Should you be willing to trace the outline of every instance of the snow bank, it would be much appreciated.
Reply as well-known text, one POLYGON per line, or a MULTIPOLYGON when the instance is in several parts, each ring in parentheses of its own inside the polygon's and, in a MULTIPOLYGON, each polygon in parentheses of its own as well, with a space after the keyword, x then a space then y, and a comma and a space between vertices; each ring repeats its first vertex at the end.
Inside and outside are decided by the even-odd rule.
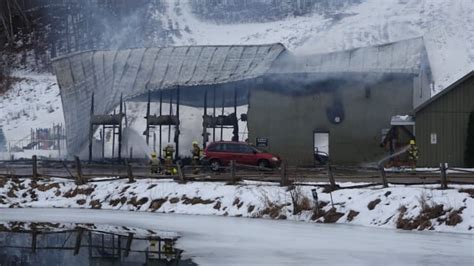
POLYGON ((351 189, 347 188, 334 191, 330 194, 325 192, 323 187, 307 186, 298 186, 292 190, 269 183, 243 182, 239 185, 233 186, 218 182, 190 182, 186 184, 178 184, 170 180, 140 180, 134 183, 128 183, 124 180, 103 181, 77 186, 71 181, 60 179, 53 179, 46 181, 32 182, 28 179, 16 179, 0 184, 0 207, 37 207, 86 208, 204 215, 216 215, 241 217, 284 219, 299 221, 330 223, 344 223, 375 227, 429 230, 452 232, 473 233, 473 197, 474 186, 452 186, 447 190, 439 190, 433 186, 394 186, 387 188, 376 187, 351 189), (311 192, 315 187, 319 197, 319 213, 315 212, 311 192))

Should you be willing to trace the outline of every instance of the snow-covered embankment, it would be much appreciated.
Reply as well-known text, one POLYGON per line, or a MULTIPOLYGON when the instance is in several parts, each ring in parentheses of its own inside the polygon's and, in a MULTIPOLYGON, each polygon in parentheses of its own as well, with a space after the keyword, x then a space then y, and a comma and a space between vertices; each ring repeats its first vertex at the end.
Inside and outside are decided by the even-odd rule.
MULTIPOLYGON (((474 232, 473 213, 473 198, 474 186, 453 186, 447 190, 440 190, 433 186, 393 186, 384 189, 379 187, 361 188, 344 188, 332 192, 332 204, 330 194, 324 191, 323 187, 317 187, 320 209, 316 212, 311 194, 312 186, 296 186, 293 190, 267 183, 243 182, 239 185, 233 186, 218 182, 190 182, 186 184, 179 184, 169 180, 140 180, 134 183, 128 183, 124 180, 93 182, 78 187, 71 181, 61 179, 33 182, 28 179, 15 179, 0 182, 0 207, 43 207, 107 209, 203 215, 216 215, 258 218, 284 219, 313 222, 332 223, 346 223, 373 227, 428 230, 470 233, 474 232)), ((341 187, 352 185, 342 183, 341 187)))

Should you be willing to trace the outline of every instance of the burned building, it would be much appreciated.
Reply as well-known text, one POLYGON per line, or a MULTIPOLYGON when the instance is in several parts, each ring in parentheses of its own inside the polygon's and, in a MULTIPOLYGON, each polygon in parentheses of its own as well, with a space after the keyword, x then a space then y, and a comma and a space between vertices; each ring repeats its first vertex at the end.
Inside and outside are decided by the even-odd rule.
POLYGON ((283 54, 261 81, 261 86, 250 92, 248 113, 249 119, 249 140, 263 142, 266 149, 279 155, 291 165, 311 165, 315 162, 313 156, 316 151, 328 153, 333 163, 353 164, 378 160, 387 153, 379 146, 384 134, 389 129, 392 116, 413 114, 413 109, 430 97, 431 78, 429 65, 422 37, 383 45, 326 54, 304 56, 294 56, 289 53, 283 54))
MULTIPOLYGON (((431 75, 429 64, 422 37, 388 44, 339 52, 301 56, 292 55, 282 44, 215 46, 193 46, 133 49, 106 51, 87 51, 55 59, 53 65, 61 92, 66 123, 68 151, 72 155, 80 153, 86 145, 88 137, 84 132, 90 128, 91 112, 91 96, 95 95, 95 113, 108 115, 119 103, 122 96, 124 101, 146 101, 148 96, 153 100, 164 97, 176 102, 172 95, 179 91, 181 104, 200 107, 206 105, 207 94, 212 93, 217 106, 248 105, 248 115, 249 141, 279 155, 291 165, 313 165, 315 149, 328 153, 334 163, 359 163, 377 160, 387 152, 380 147, 381 139, 391 126, 391 117, 398 115, 413 115, 413 111, 430 97, 431 75)), ((179 121, 176 127, 179 133, 179 121)))
POLYGON ((263 45, 203 46, 192 46, 114 50, 86 51, 58 58, 53 61, 53 67, 57 77, 62 99, 66 127, 68 151, 70 155, 79 155, 87 147, 89 127, 97 125, 88 125, 91 118, 91 96, 95 95, 94 114, 109 114, 120 102, 122 97, 124 101, 145 101, 150 90, 152 100, 158 101, 159 95, 176 103, 177 97, 172 98, 178 88, 181 90, 180 98, 181 104, 193 106, 203 106, 205 90, 211 89, 219 106, 231 106, 236 102, 240 105, 247 104, 247 97, 249 89, 255 84, 255 79, 266 73, 279 55, 285 51, 284 45, 278 44, 263 45), (237 90, 236 97, 226 97, 234 94, 237 90))

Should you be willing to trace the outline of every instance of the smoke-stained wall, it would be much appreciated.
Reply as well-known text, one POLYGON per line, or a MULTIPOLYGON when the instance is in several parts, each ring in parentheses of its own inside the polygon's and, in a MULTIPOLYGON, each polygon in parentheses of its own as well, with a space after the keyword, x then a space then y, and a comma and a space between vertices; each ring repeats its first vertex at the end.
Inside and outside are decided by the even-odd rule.
POLYGON ((268 85, 263 89, 251 91, 249 102, 248 114, 249 140, 254 143, 257 137, 263 137, 268 138, 268 150, 279 155, 291 165, 310 165, 314 164, 313 155, 313 131, 329 131, 329 146, 330 156, 333 163, 348 163, 352 164, 373 161, 383 156, 385 151, 380 146, 382 130, 390 127, 390 120, 393 115, 399 115, 410 114, 413 110, 412 102, 413 84, 413 76, 406 74, 393 74, 383 76, 375 80, 360 75, 357 79, 348 79, 341 75, 339 79, 332 78, 323 82, 317 80, 312 84, 306 84, 304 89, 298 87, 302 85, 295 82, 288 82, 283 85, 268 85), (340 116, 341 123, 334 123, 334 115, 340 116), (285 87, 287 91, 274 89, 276 87, 285 87), (290 91, 306 92, 295 94, 290 91))

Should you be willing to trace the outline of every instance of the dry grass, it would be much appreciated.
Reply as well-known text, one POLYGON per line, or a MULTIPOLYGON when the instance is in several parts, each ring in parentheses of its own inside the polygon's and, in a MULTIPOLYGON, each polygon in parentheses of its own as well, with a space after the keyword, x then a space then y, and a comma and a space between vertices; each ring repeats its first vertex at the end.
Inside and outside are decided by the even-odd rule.
POLYGON ((126 203, 127 199, 124 195, 122 198, 113 199, 109 201, 109 205, 116 207, 114 206, 117 206, 120 202, 122 205, 126 203))
POLYGON ((462 209, 458 210, 456 210, 452 211, 448 214, 447 219, 445 222, 445 224, 451 226, 455 226, 463 221, 462 216, 461 218, 460 213, 462 213, 462 209))
POLYGON ((136 196, 131 198, 130 199, 127 203, 127 204, 132 205, 137 208, 139 208, 144 204, 149 201, 148 200, 147 196, 140 199, 138 201, 136 196))
POLYGON ((58 183, 52 183, 50 184, 44 184, 38 185, 37 184, 36 189, 42 192, 48 191, 49 190, 53 188, 55 188, 59 189, 60 187, 58 183))
POLYGON ((86 200, 84 199, 80 199, 75 202, 80 205, 84 205, 86 202, 86 200))
POLYGON ((376 199, 370 202, 369 203, 367 207, 369 210, 373 210, 381 201, 381 199, 377 198, 379 199, 376 199))
POLYGON ((174 197, 170 199, 170 201, 169 199, 170 203, 175 204, 179 202, 180 200, 178 197, 174 197))
POLYGON ((219 210, 220 210, 221 206, 221 202, 219 201, 217 201, 215 205, 213 207, 214 209, 219 210))
POLYGON ((76 188, 70 190, 65 193, 64 194, 63 196, 67 198, 71 198, 76 196, 80 194, 83 195, 88 195, 92 194, 93 191, 94 193, 94 188, 91 187, 83 188, 76 187, 76 188))
POLYGON ((360 212, 354 211, 355 210, 350 210, 347 216, 347 221, 349 221, 349 222, 353 220, 360 212))
POLYGON ((169 199, 167 198, 161 198, 157 199, 154 199, 150 204, 149 210, 150 208, 153 211, 155 211, 161 208, 161 206, 169 199))
POLYGON ((247 209, 248 214, 249 213, 252 213, 254 211, 255 207, 254 205, 249 205, 247 209))
POLYGON ((277 204, 271 201, 270 201, 268 197, 264 196, 263 199, 264 204, 264 208, 256 214, 256 217, 261 217, 268 216, 273 219, 283 219, 283 216, 285 220, 287 216, 282 215, 281 212, 285 204, 277 204))
POLYGON ((99 200, 98 199, 96 200, 91 201, 89 205, 90 205, 92 209, 100 209, 102 205, 101 204, 99 200))
POLYGON ((399 209, 400 214, 397 220, 397 228, 405 230, 412 230, 416 229, 421 230, 429 229, 432 230, 433 228, 431 221, 433 219, 438 218, 446 214, 447 211, 444 210, 444 206, 441 204, 436 204, 432 206, 428 204, 426 204, 418 216, 411 218, 404 218, 407 209, 405 206, 401 206, 399 209))
POLYGON ((465 193, 469 194, 471 198, 474 198, 474 189, 459 189, 460 194, 461 193, 465 193))
POLYGON ((183 204, 188 205, 205 204, 205 205, 214 203, 214 200, 205 200, 199 197, 188 198, 184 194, 181 199, 183 204))
POLYGON ((322 217, 323 219, 322 223, 334 223, 338 221, 343 215, 344 217, 344 213, 338 212, 337 212, 336 208, 332 208, 328 211, 326 211, 323 209, 322 208, 327 205, 327 203, 325 204, 320 204, 320 208, 318 211, 314 210, 311 220, 316 220, 322 217))
POLYGON ((293 188, 289 191, 292 202, 293 208, 293 215, 296 215, 300 213, 305 210, 310 210, 312 209, 311 202, 303 193, 301 187, 302 186, 293 186, 293 188))

